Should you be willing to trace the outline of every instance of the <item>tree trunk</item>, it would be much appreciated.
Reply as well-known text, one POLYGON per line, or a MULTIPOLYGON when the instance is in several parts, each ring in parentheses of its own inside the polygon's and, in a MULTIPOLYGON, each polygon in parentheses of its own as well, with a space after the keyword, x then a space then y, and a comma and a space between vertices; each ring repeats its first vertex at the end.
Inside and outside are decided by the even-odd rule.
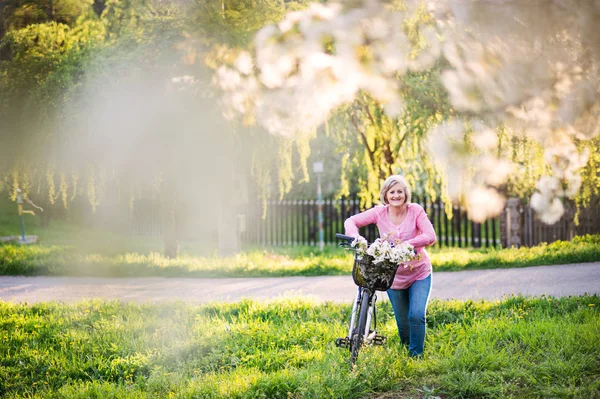
POLYGON ((45 207, 44 208, 44 212, 39 212, 40 220, 40 227, 43 228, 48 228, 50 224, 51 218, 51 214, 49 209, 45 207))
POLYGON ((161 206, 163 215, 162 220, 164 243, 164 256, 170 258, 174 258, 178 257, 179 245, 177 233, 176 210, 176 196, 175 189, 172 183, 163 184, 161 196, 162 197, 161 206))
POLYGON ((238 222, 238 217, 233 206, 225 206, 221 205, 219 212, 218 229, 218 252, 219 256, 230 256, 240 252, 240 246, 238 222))
POLYGON ((241 249, 240 240, 239 207, 243 201, 243 194, 242 183, 234 168, 233 163, 229 162, 224 156, 218 168, 224 172, 224 179, 227 183, 221 184, 218 215, 218 252, 219 256, 230 256, 239 253, 241 249), (234 191, 234 187, 239 191, 234 191))

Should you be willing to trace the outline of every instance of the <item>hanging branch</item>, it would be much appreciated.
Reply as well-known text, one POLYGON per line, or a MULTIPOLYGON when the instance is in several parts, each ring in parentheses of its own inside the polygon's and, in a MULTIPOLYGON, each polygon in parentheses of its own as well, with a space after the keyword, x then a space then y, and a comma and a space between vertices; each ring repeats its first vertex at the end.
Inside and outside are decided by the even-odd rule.
POLYGON ((366 135, 363 129, 359 124, 355 114, 353 112, 351 115, 351 120, 357 132, 359 132, 361 139, 366 150, 369 156, 369 158, 373 167, 376 167, 374 151, 370 149, 366 135))

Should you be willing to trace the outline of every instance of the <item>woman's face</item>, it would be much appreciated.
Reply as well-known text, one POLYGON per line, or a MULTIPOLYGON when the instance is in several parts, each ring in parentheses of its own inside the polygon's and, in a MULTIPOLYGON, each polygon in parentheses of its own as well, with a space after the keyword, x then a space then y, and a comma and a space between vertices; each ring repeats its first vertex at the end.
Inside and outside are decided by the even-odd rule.
POLYGON ((395 183, 388 191, 386 194, 386 200, 390 206, 401 206, 405 204, 406 198, 406 194, 404 189, 400 183, 395 183))

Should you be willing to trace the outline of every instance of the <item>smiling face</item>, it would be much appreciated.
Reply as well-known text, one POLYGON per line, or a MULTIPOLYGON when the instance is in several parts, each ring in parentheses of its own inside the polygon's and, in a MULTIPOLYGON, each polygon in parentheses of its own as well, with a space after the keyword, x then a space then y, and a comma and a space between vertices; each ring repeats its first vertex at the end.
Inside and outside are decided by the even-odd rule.
POLYGON ((404 187, 400 183, 396 183, 387 191, 386 196, 387 203, 391 206, 395 207, 396 206, 403 206, 406 202, 406 193, 404 187))

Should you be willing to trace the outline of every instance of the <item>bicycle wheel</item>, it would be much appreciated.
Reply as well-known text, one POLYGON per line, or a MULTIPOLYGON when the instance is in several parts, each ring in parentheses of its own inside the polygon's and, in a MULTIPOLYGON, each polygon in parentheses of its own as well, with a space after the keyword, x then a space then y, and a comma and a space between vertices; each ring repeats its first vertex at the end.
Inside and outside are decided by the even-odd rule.
POLYGON ((361 347, 362 345, 369 311, 370 293, 365 289, 362 294, 360 302, 360 311, 358 321, 351 340, 351 365, 355 364, 361 347))

